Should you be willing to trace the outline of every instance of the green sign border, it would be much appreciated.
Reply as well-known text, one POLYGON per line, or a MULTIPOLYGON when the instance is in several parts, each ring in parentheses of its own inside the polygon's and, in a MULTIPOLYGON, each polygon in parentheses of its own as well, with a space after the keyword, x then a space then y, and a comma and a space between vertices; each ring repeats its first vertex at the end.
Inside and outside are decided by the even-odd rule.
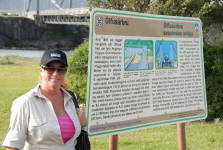
MULTIPOLYGON (((202 25, 201 20, 198 18, 181 17, 154 15, 136 13, 116 11, 101 9, 93 9, 92 11, 91 20, 90 24, 92 29, 90 33, 91 37, 90 36, 91 40, 90 39, 89 44, 92 48, 88 50, 91 51, 90 62, 90 71, 89 69, 90 76, 88 77, 88 81, 89 85, 88 90, 89 94, 88 95, 88 105, 87 103, 88 108, 87 121, 89 120, 90 96, 91 83, 92 63, 93 40, 94 31, 95 15, 99 13, 101 14, 105 14, 121 16, 126 16, 144 18, 148 19, 165 20, 185 21, 188 22, 196 22, 199 24, 200 30, 200 42, 201 60, 203 65, 202 66, 204 93, 204 94, 205 114, 201 116, 187 117, 181 119, 162 121, 160 122, 147 124, 130 127, 122 129, 118 129, 109 131, 105 131, 92 134, 88 132, 89 137, 99 136, 102 135, 106 135, 112 133, 116 133, 134 129, 156 126, 171 124, 182 122, 192 121, 206 118, 208 113, 207 110, 206 90, 205 83, 204 65, 203 50, 203 42, 202 25)), ((87 132, 88 130, 88 122, 87 124, 87 132)))

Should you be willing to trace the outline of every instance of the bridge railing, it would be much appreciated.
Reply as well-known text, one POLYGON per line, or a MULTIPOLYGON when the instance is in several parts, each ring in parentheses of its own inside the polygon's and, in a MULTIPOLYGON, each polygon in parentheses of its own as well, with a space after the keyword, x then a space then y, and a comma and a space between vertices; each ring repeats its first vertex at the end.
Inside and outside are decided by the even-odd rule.
POLYGON ((27 17, 34 19, 39 23, 54 24, 73 24, 82 25, 86 25, 88 24, 89 16, 89 9, 87 8, 72 8, 74 9, 70 9, 48 10, 43 10, 39 12, 39 16, 37 16, 35 11, 34 11, 27 13, 27 17))

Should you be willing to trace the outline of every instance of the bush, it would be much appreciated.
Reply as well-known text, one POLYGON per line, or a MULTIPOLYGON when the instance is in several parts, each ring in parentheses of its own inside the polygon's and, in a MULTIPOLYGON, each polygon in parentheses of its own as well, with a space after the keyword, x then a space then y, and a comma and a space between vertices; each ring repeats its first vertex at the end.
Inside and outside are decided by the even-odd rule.
POLYGON ((15 58, 13 57, 15 56, 3 56, 5 57, 0 57, 0 65, 8 65, 15 64, 11 59, 15 58))
POLYGON ((207 96, 208 112, 208 116, 207 120, 211 120, 215 118, 223 118, 223 48, 218 47, 204 46, 204 60, 205 70, 206 86, 207 96))
POLYGON ((88 49, 89 47, 88 40, 85 40, 79 47, 75 49, 73 53, 71 58, 68 63, 69 63, 69 67, 67 75, 69 83, 68 82, 70 90, 72 90, 75 94, 76 92, 77 98, 79 103, 85 103, 86 101, 87 78, 88 64, 88 49))

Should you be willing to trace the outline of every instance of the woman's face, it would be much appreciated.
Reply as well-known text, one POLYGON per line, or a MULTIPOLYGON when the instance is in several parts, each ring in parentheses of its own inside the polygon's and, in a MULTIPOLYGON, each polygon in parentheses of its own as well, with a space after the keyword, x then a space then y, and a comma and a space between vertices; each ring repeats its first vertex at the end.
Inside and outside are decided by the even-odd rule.
POLYGON ((57 61, 54 61, 50 63, 46 66, 42 66, 40 69, 41 77, 41 85, 48 88, 52 88, 57 89, 55 88, 60 88, 61 85, 65 78, 66 70, 67 72, 66 68, 61 62, 57 61))

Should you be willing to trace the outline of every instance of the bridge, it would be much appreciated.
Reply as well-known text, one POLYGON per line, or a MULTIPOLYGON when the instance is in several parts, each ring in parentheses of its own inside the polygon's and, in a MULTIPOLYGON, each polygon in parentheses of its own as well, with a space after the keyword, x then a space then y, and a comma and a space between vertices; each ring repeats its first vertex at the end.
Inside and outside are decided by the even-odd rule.
MULTIPOLYGON (((12 10, 15 10, 21 14, 27 17, 35 20, 38 24, 43 24, 41 23, 48 24, 67 24, 82 25, 86 25, 88 24, 89 16, 89 10, 87 6, 87 2, 85 0, 11 0, 9 1, 14 1, 16 3, 19 1, 21 2, 16 6, 19 8, 15 8, 12 10), (20 6, 22 5, 23 7, 20 6)), ((1 7, 2 5, 7 6, 6 2, 0 2, 0 10, 1 12, 1 7)), ((12 3, 14 2, 9 2, 12 3)), ((9 7, 8 10, 10 9, 9 7)))
POLYGON ((89 9, 87 8, 73 8, 69 9, 53 10, 43 10, 38 13, 40 14, 38 14, 34 11, 33 11, 26 13, 26 17, 34 19, 37 23, 54 24, 67 24, 82 25, 86 25, 88 24, 89 16, 89 9))

